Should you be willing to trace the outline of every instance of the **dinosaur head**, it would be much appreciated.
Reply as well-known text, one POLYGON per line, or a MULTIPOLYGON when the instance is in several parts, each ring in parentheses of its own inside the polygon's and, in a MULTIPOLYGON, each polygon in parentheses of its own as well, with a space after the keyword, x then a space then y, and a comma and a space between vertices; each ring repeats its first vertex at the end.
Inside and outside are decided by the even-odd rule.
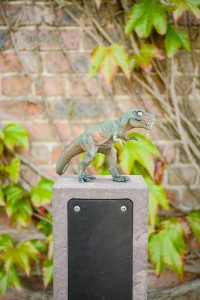
POLYGON ((155 122, 155 117, 153 114, 145 112, 143 109, 132 109, 132 110, 128 112, 128 122, 130 126, 130 127, 135 128, 143 128, 149 130, 150 130, 155 122))

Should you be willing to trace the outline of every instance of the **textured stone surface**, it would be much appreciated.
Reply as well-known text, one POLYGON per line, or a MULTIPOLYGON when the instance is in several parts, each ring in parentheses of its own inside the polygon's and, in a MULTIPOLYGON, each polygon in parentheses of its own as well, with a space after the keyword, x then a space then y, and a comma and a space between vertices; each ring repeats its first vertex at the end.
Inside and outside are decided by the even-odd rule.
POLYGON ((67 257, 68 253, 67 244, 67 204, 69 200, 73 198, 88 199, 118 199, 126 198, 131 200, 134 206, 133 215, 133 288, 133 300, 142 300, 147 299, 147 241, 148 235, 147 222, 148 218, 147 214, 148 208, 148 190, 142 176, 131 176, 131 181, 126 183, 121 183, 113 182, 110 176, 98 176, 96 180, 90 183, 83 184, 79 183, 76 176, 59 176, 53 189, 53 211, 54 233, 54 286, 54 300, 66 300, 68 295, 68 289, 67 285, 68 277, 68 261, 67 257))

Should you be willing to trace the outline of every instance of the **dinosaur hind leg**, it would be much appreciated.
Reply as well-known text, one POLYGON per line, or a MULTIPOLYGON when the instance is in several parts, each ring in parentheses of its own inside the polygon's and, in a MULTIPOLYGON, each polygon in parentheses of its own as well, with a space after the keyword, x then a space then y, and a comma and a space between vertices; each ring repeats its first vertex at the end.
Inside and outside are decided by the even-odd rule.
POLYGON ((130 178, 128 176, 120 175, 116 167, 117 159, 117 150, 113 147, 111 147, 103 152, 106 156, 106 162, 108 166, 109 170, 111 173, 114 181, 123 182, 130 181, 130 178))
POLYGON ((96 148, 95 150, 89 151, 86 152, 82 161, 79 163, 78 168, 78 172, 79 182, 87 182, 91 181, 96 178, 95 177, 90 175, 87 175, 85 172, 86 167, 92 162, 95 157, 97 150, 96 152, 96 148))

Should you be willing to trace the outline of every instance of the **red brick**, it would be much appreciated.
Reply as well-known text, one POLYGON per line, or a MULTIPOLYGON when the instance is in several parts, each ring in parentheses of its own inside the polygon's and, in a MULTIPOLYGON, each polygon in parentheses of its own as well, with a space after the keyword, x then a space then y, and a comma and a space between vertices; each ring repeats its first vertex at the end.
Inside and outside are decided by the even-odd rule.
MULTIPOLYGON (((67 12, 65 12, 65 8, 61 9, 57 9, 56 12, 56 22, 58 25, 65 26, 78 26, 77 22, 71 18, 67 12)), ((76 19, 80 21, 82 16, 79 10, 78 10, 76 5, 66 3, 67 7, 70 11, 76 18, 76 19)))
POLYGON ((29 167, 24 165, 22 165, 20 174, 22 175, 22 178, 32 186, 36 185, 40 177, 40 176, 29 167))
POLYGON ((21 26, 34 25, 40 24, 43 22, 47 24, 53 24, 54 22, 54 15, 52 10, 51 7, 43 5, 20 5, 16 4, 16 6, 13 2, 13 4, 4 5, 4 9, 6 16, 9 21, 10 24, 14 24, 18 21, 19 15, 20 17, 20 24, 21 26))
POLYGON ((43 29, 39 31, 39 37, 40 49, 43 50, 58 50, 61 48, 60 43, 61 39, 61 35, 59 31, 57 30, 53 30, 43 29))
POLYGON ((61 51, 52 51, 54 52, 49 52, 46 56, 45 63, 46 61, 46 70, 51 73, 60 73, 69 72, 70 70, 70 66, 68 60, 68 56, 66 55, 61 51))
POLYGON ((53 148, 51 154, 51 163, 54 164, 56 163, 58 158, 60 155, 62 151, 62 148, 60 146, 56 146, 54 147, 53 148))
POLYGON ((22 70, 21 63, 20 63, 18 58, 16 54, 15 53, 3 54, 4 53, 0 54, 0 71, 1 73, 10 72, 20 72, 22 70))
MULTIPOLYGON (((86 32, 84 32, 83 39, 83 48, 86 50, 93 50, 97 45, 97 43, 92 36, 91 36, 86 32)), ((95 35, 95 32, 93 32, 93 35, 95 35)))
POLYGON ((42 102, 32 103, 25 101, 2 100, 0 103, 1 107, 1 118, 5 120, 22 120, 29 119, 27 120, 34 119, 42 119, 44 115, 43 106, 42 102))
POLYGON ((174 185, 179 185, 194 184, 196 181, 197 175, 197 171, 192 167, 179 167, 175 168, 169 168, 168 171, 168 176, 169 184, 174 185))
POLYGON ((48 164, 50 160, 50 153, 48 147, 42 146, 31 146, 30 152, 31 156, 31 157, 33 161, 34 162, 38 164, 48 164))
POLYGON ((71 67, 73 72, 76 73, 80 74, 81 73, 87 73, 89 70, 89 54, 85 53, 69 53, 68 56, 69 63, 71 67))
POLYGON ((98 95, 100 92, 100 84, 98 78, 92 78, 90 79, 77 76, 78 77, 71 77, 70 79, 69 94, 72 96, 81 96, 98 95))
POLYGON ((56 126, 59 132, 63 142, 68 142, 70 141, 77 136, 79 136, 82 131, 83 133, 83 127, 80 125, 71 124, 57 123, 56 126))
POLYGON ((61 77, 57 76, 59 77, 53 76, 55 77, 44 77, 40 78, 36 85, 36 91, 38 95, 54 96, 65 95, 67 88, 67 83, 65 79, 66 78, 61 77))
POLYGON ((42 72, 43 69, 41 57, 39 52, 35 51, 20 51, 18 55, 19 55, 20 59, 23 63, 23 67, 26 71, 26 73, 37 73, 42 72))
POLYGON ((11 44, 11 42, 9 32, 8 30, 0 30, 0 49, 1 51, 6 50, 12 47, 11 44))
POLYGON ((24 123, 24 125, 28 131, 30 135, 30 140, 32 141, 36 141, 45 142, 43 141, 50 142, 54 141, 58 138, 57 137, 56 133, 53 128, 50 124, 42 123, 34 123, 28 124, 24 123))
POLYGON ((174 203, 172 202, 177 202, 179 199, 179 192, 178 190, 168 189, 165 188, 165 190, 167 197, 170 201, 170 202, 174 203))
POLYGON ((28 77, 24 76, 11 76, 7 77, 3 77, 2 80, 2 92, 4 95, 11 96, 16 96, 27 95, 31 94, 31 81, 28 77))
POLYGON ((182 192, 181 201, 182 204, 184 204, 189 207, 193 209, 199 209, 200 190, 199 188, 197 189, 186 190, 182 192))
POLYGON ((55 167, 43 167, 40 169, 44 170, 42 171, 46 173, 45 174, 49 175, 53 180, 57 180, 55 179, 59 176, 56 172, 56 171, 55 167))
POLYGON ((81 33, 80 29, 76 30, 72 29, 61 30, 61 36, 63 43, 67 50, 72 50, 79 49, 81 44, 81 33))
POLYGON ((162 156, 164 157, 167 162, 168 163, 172 163, 176 161, 177 157, 177 146, 173 144, 169 143, 164 145, 159 145, 158 148, 160 151, 162 156))
POLYGON ((13 32, 14 42, 16 47, 19 51, 26 50, 32 50, 37 48, 38 47, 38 43, 37 32, 36 30, 32 30, 20 29, 22 30, 17 30, 14 34, 13 32))

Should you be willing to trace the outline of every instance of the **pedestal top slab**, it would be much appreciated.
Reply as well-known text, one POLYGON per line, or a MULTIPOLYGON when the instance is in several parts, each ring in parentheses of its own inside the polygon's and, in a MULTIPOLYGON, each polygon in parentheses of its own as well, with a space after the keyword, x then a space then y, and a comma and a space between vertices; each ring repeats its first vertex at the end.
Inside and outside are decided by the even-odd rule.
POLYGON ((111 176, 99 176, 101 175, 96 176, 96 179, 91 182, 81 183, 78 181, 78 177, 74 175, 72 176, 60 175, 62 176, 59 176, 54 185, 53 189, 84 189, 102 189, 106 190, 113 189, 125 190, 132 189, 130 190, 137 189, 147 190, 148 188, 145 182, 143 177, 139 175, 133 175, 129 176, 131 180, 128 182, 117 182, 113 181, 111 176))

